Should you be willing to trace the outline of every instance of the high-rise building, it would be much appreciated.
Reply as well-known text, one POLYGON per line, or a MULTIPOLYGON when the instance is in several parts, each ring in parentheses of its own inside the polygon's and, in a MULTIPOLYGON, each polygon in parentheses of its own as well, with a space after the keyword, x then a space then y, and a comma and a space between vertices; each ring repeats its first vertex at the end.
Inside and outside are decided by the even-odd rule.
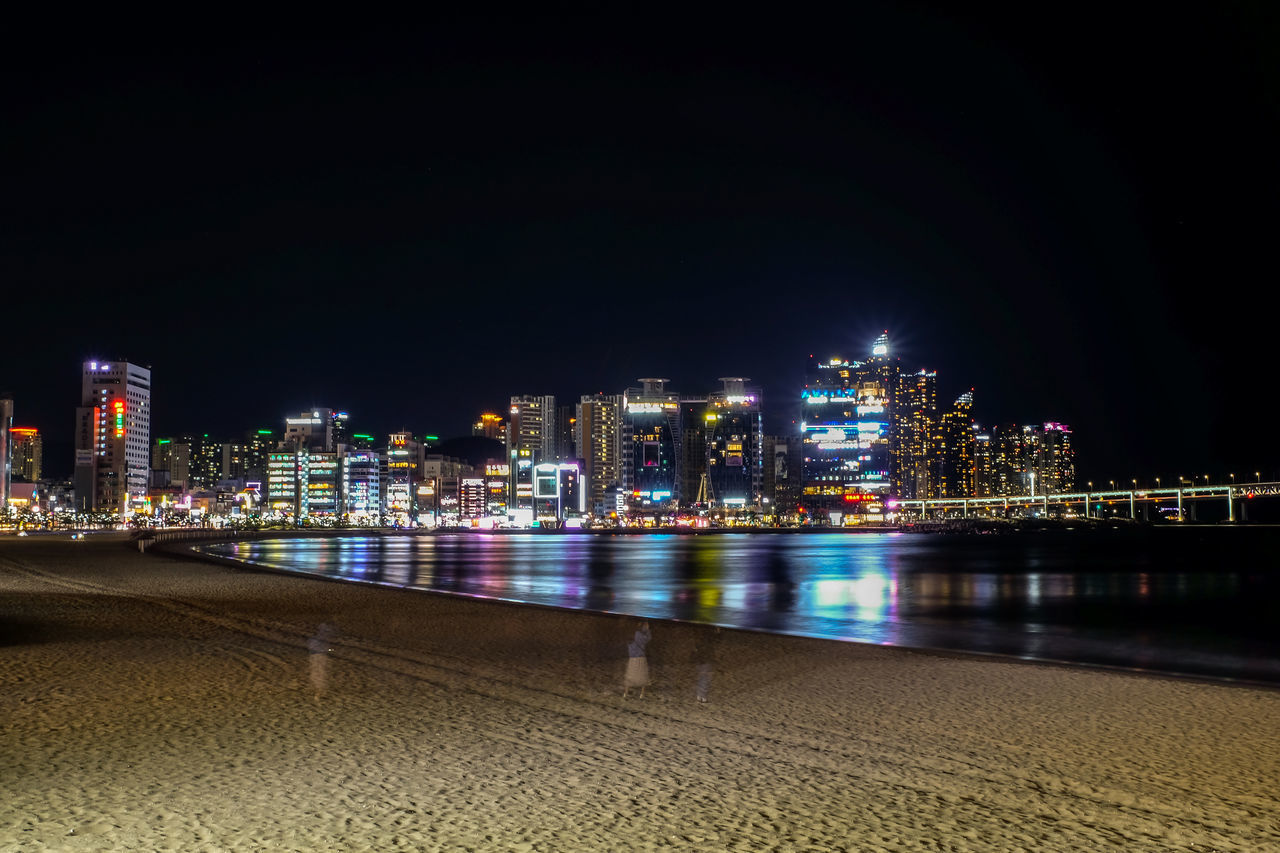
POLYGON ((802 446, 799 436, 765 436, 763 443, 764 450, 762 490, 762 511, 765 516, 780 520, 793 516, 799 503, 802 446))
POLYGON ((535 465, 556 460, 557 448, 556 405, 554 396, 523 395, 510 397, 509 419, 507 434, 507 451, 511 466, 510 513, 521 524, 531 524, 533 520, 533 469, 535 465))
POLYGON ((42 478, 42 438, 37 428, 21 427, 10 427, 9 434, 12 451, 11 466, 11 477, 21 477, 33 483, 42 478))
POLYGON ((296 417, 286 417, 283 441, 296 448, 304 448, 321 451, 334 451, 336 442, 335 428, 340 422, 338 416, 346 417, 344 413, 338 413, 326 408, 315 408, 308 412, 302 412, 296 417))
POLYGON ((503 419, 500 415, 492 413, 481 413, 479 420, 472 426, 472 435, 506 443, 507 427, 503 419))
POLYGON ((149 369, 123 361, 106 362, 90 361, 84 363, 82 373, 81 404, 77 410, 75 485, 78 509, 128 514, 131 499, 142 499, 147 494, 150 447, 151 373, 149 369))
POLYGON ((10 494, 12 462, 12 443, 11 432, 14 406, 12 398, 6 394, 0 394, 0 511, 7 508, 10 494))
POLYGON ((372 450, 351 450, 342 455, 342 482, 343 514, 358 522, 376 523, 382 511, 381 454, 372 450))
POLYGON ((554 395, 540 396, 525 395, 510 397, 509 421, 507 435, 507 447, 509 456, 512 451, 530 450, 536 464, 545 461, 554 461, 557 448, 556 407, 554 395))
POLYGON ((1030 428, 1032 438, 1029 470, 1035 476, 1029 477, 1031 493, 1037 495, 1051 495, 1075 490, 1075 458, 1071 440, 1071 430, 1066 424, 1048 422, 1039 427, 1030 428))
POLYGON ((151 468, 153 472, 164 472, 163 477, 153 476, 154 485, 180 485, 186 489, 190 484, 190 473, 192 440, 188 437, 156 438, 151 453, 151 468))
POLYGON ((841 525, 847 522, 846 516, 869 516, 883 514, 894 478, 902 479, 894 443, 894 392, 900 383, 897 360, 890 358, 887 338, 883 335, 874 343, 872 356, 865 363, 834 358, 824 362, 810 358, 806 384, 802 392, 801 431, 804 471, 800 505, 812 523, 841 525))
POLYGON ((612 488, 621 482, 620 422, 624 399, 621 395, 583 395, 577 405, 575 430, 578 455, 584 464, 583 474, 586 509, 595 515, 606 516, 617 508, 609 503, 612 488))
POLYGON ((621 461, 621 486, 631 511, 639 512, 676 510, 681 499, 681 443, 683 438, 679 395, 666 390, 667 379, 647 378, 639 380, 642 387, 627 389, 624 395, 620 439, 621 461))
POLYGON ((724 377, 722 390, 709 395, 707 412, 704 418, 706 434, 706 475, 712 505, 730 508, 760 507, 763 470, 763 441, 761 395, 758 389, 746 387, 746 378, 724 377))
POLYGON ((196 489, 213 489, 222 477, 222 465, 223 459, 222 442, 204 433, 196 435, 191 445, 190 460, 190 470, 191 488, 196 489))
POLYGON ((974 496, 975 488, 974 444, 975 438, 972 413, 973 403, 972 390, 960 395, 941 419, 942 445, 940 454, 942 462, 941 498, 961 498, 974 496))
POLYGON ((917 374, 901 374, 893 412, 894 440, 892 444, 897 463, 894 468, 893 492, 900 497, 910 499, 938 498, 941 490, 935 458, 939 449, 941 424, 937 408, 937 373, 922 369, 917 374))
POLYGON ((276 448, 277 441, 274 431, 269 429, 250 430, 245 436, 245 476, 247 480, 260 483, 265 482, 267 471, 267 455, 276 448))
POLYGON ((711 500, 707 478, 707 445, 708 425, 714 423, 716 418, 708 419, 709 410, 707 397, 683 397, 679 400, 681 431, 679 473, 681 506, 708 506, 711 500))

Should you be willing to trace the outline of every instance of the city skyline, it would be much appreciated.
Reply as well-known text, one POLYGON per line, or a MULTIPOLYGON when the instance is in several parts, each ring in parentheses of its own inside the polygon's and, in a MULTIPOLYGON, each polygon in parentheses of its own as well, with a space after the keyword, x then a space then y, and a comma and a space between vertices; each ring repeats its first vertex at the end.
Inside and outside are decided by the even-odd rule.
POLYGON ((581 16, 537 40, 465 15, 443 17, 429 34, 354 32, 339 40, 23 44, 5 58, 14 95, 5 159, 4 306, 12 360, 0 380, 15 395, 17 423, 42 429, 47 467, 66 459, 71 425, 61 406, 81 360, 124 357, 156 368, 155 424, 227 432, 315 404, 344 406, 371 424, 462 434, 473 416, 518 392, 572 399, 652 375, 692 391, 727 375, 750 376, 770 400, 801 383, 806 357, 855 354, 887 327, 909 369, 937 370, 944 399, 973 387, 982 421, 1065 420, 1078 432, 1080 457, 1096 476, 1263 467, 1272 456, 1265 431, 1254 428, 1256 385, 1270 358, 1263 297, 1279 197, 1269 47, 1274 21, 1247 9, 1209 12, 1194 20, 1111 9, 1104 28, 1085 12, 1044 27, 982 10, 908 11, 886 3, 837 19, 778 22, 683 19, 680 30, 603 13, 581 16))

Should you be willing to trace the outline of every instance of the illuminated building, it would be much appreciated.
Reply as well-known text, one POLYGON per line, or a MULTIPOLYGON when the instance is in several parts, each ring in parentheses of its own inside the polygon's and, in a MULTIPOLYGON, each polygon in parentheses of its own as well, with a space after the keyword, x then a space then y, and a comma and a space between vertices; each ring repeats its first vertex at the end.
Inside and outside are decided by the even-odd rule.
POLYGON ((572 405, 557 406, 555 421, 555 440, 554 459, 564 461, 578 459, 576 436, 576 406, 572 405))
POLYGON ((709 503, 708 486, 706 478, 707 466, 707 423, 708 402, 706 397, 682 397, 680 401, 681 429, 679 476, 681 506, 705 505, 709 503))
POLYGON ((300 505, 299 517, 335 516, 340 512, 342 474, 340 456, 335 452, 301 450, 299 470, 302 478, 299 485, 300 505))
POLYGON ((536 523, 543 526, 557 526, 567 518, 581 516, 584 510, 585 498, 579 467, 575 462, 548 463, 535 464, 533 471, 533 510, 536 523))
POLYGON ((488 492, 485 477, 465 477, 459 479, 458 494, 458 513, 460 519, 477 519, 485 517, 488 513, 488 492))
POLYGON ((800 429, 803 458, 803 479, 800 504, 812 523, 839 525, 849 522, 846 516, 875 516, 883 513, 896 467, 893 450, 893 390, 899 383, 897 362, 889 357, 887 337, 882 336, 874 343, 872 357, 866 362, 850 362, 835 357, 824 363, 810 358, 806 384, 801 393, 802 409, 800 429))
POLYGON ((242 481, 247 479, 249 454, 245 444, 232 442, 220 444, 221 456, 221 479, 242 481))
POLYGON ((1071 438, 1071 431, 1067 425, 1049 421, 1038 428, 1031 428, 1031 456, 1029 470, 1034 476, 1029 478, 1029 485, 1034 488, 1033 494, 1053 494, 1075 491, 1075 461, 1071 438))
POLYGON ((109 511, 127 514, 132 499, 143 500, 147 492, 150 443, 150 410, 151 370, 124 361, 106 362, 91 361, 83 363, 81 403, 77 410, 75 485, 78 508, 82 510, 109 511))
POLYGON ((186 487, 190 480, 191 439, 187 437, 156 438, 151 453, 151 465, 153 485, 178 486, 186 487), (162 471, 164 476, 155 476, 162 471))
POLYGON ((931 499, 940 497, 941 485, 937 459, 941 438, 941 423, 937 409, 937 373, 921 369, 917 374, 902 374, 895 400, 893 423, 894 433, 893 450, 897 459, 893 489, 895 496, 910 499, 931 499))
POLYGON ((12 463, 12 439, 10 431, 12 427, 13 411, 13 400, 7 395, 0 395, 0 510, 7 507, 10 494, 12 463))
POLYGON ((508 515, 510 479, 510 465, 504 461, 490 459, 485 462, 485 478, 487 493, 486 503, 487 514, 491 516, 503 516, 508 515))
POLYGON ((554 396, 538 396, 525 395, 510 397, 509 418, 507 434, 507 450, 511 466, 511 509, 520 524, 533 522, 533 465, 556 460, 557 431, 555 422, 556 408, 554 396))
POLYGON ((267 469, 265 503, 265 509, 295 519, 300 511, 300 500, 302 485, 302 452, 291 450, 279 450, 267 452, 267 469))
POLYGON ((245 477, 247 481, 261 482, 265 481, 267 467, 267 454, 276 448, 277 442, 274 431, 269 429, 249 430, 245 435, 244 442, 245 464, 245 477))
POLYGON ((505 444, 507 439, 507 427, 502 416, 492 413, 482 413, 479 420, 472 426, 472 435, 499 441, 505 444))
POLYGON ((198 434, 192 443, 190 457, 190 485, 192 489, 212 489, 222 476, 222 443, 212 438, 207 434, 198 434))
POLYGON ((12 427, 8 430, 11 450, 11 477, 21 477, 33 483, 41 479, 42 473, 42 438, 37 428, 12 427))
POLYGON ((406 523, 411 520, 417 509, 416 501, 417 489, 422 480, 422 469, 425 457, 425 448, 407 430, 389 434, 385 463, 386 467, 383 478, 383 490, 384 510, 389 515, 395 516, 400 523, 406 523))
POLYGON ((316 408, 308 412, 302 412, 296 417, 286 417, 283 440, 294 447, 325 451, 335 451, 339 436, 346 440, 346 424, 347 414, 324 408, 316 408))
POLYGON ((974 424, 974 497, 985 498, 1001 496, 999 492, 999 483, 996 474, 995 456, 991 433, 974 424))
POLYGON ((793 516, 799 503, 802 445, 798 436, 765 436, 763 443, 762 513, 779 519, 793 516))
POLYGON ((645 378, 640 380, 643 387, 626 389, 623 401, 620 442, 621 458, 621 487, 632 512, 675 510, 681 497, 680 458, 682 433, 680 397, 666 390, 666 379, 645 378))
POLYGON ((974 436, 972 411, 974 394, 970 391, 960 395, 941 419, 942 446, 940 455, 942 460, 941 497, 946 498, 973 497, 975 490, 974 459, 974 436))
POLYGON ((510 397, 509 420, 507 435, 507 448, 509 456, 512 451, 529 450, 537 462, 555 460, 557 447, 556 408, 554 396, 533 396, 525 395, 510 397))
POLYGON ((723 390, 709 395, 704 421, 706 440, 706 476, 710 502, 715 506, 731 508, 760 507, 763 467, 763 443, 760 390, 746 387, 744 378, 723 377, 723 390))
POLYGON ((577 406, 575 443, 582 462, 586 506, 594 515, 607 516, 617 508, 610 503, 610 489, 621 482, 621 458, 620 437, 621 415, 624 399, 621 395, 583 395, 577 406))
POLYGON ((342 455, 342 514, 356 520, 376 521, 382 512, 381 469, 383 462, 381 454, 372 450, 349 450, 342 455))

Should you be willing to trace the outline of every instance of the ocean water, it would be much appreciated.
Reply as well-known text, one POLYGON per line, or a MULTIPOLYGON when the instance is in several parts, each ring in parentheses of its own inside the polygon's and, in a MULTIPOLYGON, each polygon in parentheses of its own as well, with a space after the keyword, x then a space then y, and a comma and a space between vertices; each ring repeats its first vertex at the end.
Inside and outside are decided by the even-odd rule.
POLYGON ((1220 526, 1029 532, 994 535, 763 533, 678 535, 512 534, 358 535, 209 544, 201 550, 271 568, 378 584, 865 643, 995 654, 1280 685, 1280 528, 1220 526))

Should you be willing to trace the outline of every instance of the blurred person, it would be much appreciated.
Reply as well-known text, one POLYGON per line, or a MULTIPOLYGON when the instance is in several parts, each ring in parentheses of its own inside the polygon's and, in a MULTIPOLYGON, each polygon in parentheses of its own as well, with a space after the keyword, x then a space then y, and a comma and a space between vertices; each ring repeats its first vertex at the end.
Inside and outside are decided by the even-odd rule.
POLYGON ((314 693, 314 700, 318 701, 328 692, 328 654, 333 651, 331 644, 337 633, 335 627, 328 623, 321 623, 314 634, 307 642, 309 657, 310 678, 314 693))
POLYGON ((693 657, 696 669, 695 694, 696 700, 700 703, 708 703, 710 686, 716 663, 716 658, 722 630, 718 625, 700 633, 695 642, 693 657))
POLYGON ((641 622, 628 646, 628 662, 624 678, 624 686, 623 699, 627 698, 631 689, 637 686, 640 690, 639 697, 643 698, 645 689, 649 682, 649 668, 647 658, 647 645, 651 638, 648 622, 641 622))

